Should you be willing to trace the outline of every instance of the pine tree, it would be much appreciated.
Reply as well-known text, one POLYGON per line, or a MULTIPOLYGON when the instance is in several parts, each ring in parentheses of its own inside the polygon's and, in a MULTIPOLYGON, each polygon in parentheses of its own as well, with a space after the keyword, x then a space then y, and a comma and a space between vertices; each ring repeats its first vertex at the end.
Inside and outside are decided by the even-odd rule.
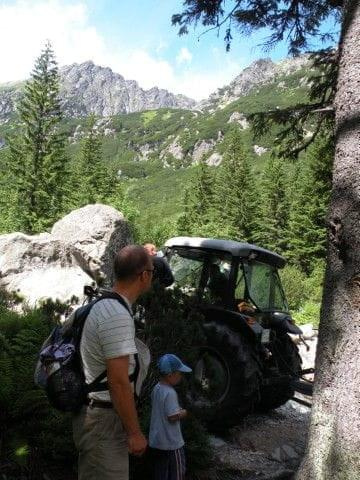
POLYGON ((289 211, 289 202, 287 194, 287 178, 284 168, 283 161, 271 157, 265 167, 261 180, 260 191, 261 189, 260 202, 256 217, 256 224, 254 237, 254 241, 261 246, 280 253, 286 248, 286 233, 289 211))
POLYGON ((14 193, 14 206, 12 218, 17 227, 30 233, 39 231, 50 226, 53 222, 59 218, 64 208, 64 198, 67 188, 67 161, 65 153, 65 139, 60 130, 60 124, 62 117, 59 99, 59 78, 56 60, 51 46, 48 42, 36 62, 30 80, 26 83, 23 95, 18 105, 19 119, 19 125, 16 135, 9 139, 9 152, 7 158, 7 180, 11 189, 14 193))
POLYGON ((225 150, 217 181, 215 205, 216 203, 216 209, 215 220, 219 227, 220 236, 243 241, 252 241, 254 233, 253 233, 256 211, 256 192, 253 174, 238 131, 237 129, 233 129, 227 137, 225 144, 225 150))
POLYGON ((96 127, 96 117, 92 115, 88 118, 86 135, 81 142, 81 149, 78 161, 74 164, 72 177, 72 205, 77 207, 92 203, 101 202, 105 202, 106 198, 114 193, 115 186, 111 180, 110 175, 103 161, 102 148, 102 139, 96 127))
POLYGON ((196 168, 196 173, 191 188, 185 190, 183 202, 183 215, 178 219, 177 226, 178 233, 184 235, 184 234, 198 236, 216 236, 216 227, 213 222, 214 214, 214 174, 211 168, 203 159, 196 168))
POLYGON ((305 272, 310 272, 315 260, 326 256, 326 213, 328 208, 331 185, 331 170, 334 153, 332 144, 326 137, 320 137, 309 150, 302 167, 297 176, 294 191, 295 196, 291 206, 288 230, 288 250, 287 255, 293 263, 300 265, 305 272))

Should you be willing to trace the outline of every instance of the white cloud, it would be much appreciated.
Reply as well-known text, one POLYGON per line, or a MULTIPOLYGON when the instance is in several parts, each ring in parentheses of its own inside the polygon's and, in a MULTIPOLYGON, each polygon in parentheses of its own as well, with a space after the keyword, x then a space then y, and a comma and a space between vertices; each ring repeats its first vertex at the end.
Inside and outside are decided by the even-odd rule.
POLYGON ((192 58, 192 54, 191 53, 186 47, 182 47, 179 52, 176 58, 177 63, 180 65, 183 63, 191 63, 192 58))
MULTIPOLYGON (((28 77, 32 69, 35 59, 48 39, 52 42, 59 64, 62 65, 90 60, 99 65, 108 66, 128 79, 134 79, 144 88, 158 87, 167 89, 175 93, 182 93, 196 99, 204 98, 217 88, 229 82, 240 70, 239 64, 221 59, 219 67, 209 71, 201 71, 199 66, 188 68, 193 56, 186 47, 181 48, 173 65, 160 57, 162 51, 167 45, 162 43, 152 54, 142 49, 125 48, 124 45, 108 45, 96 27, 90 24, 88 8, 84 0, 78 0, 70 4, 63 0, 17 0, 10 4, 0 4, 1 27, 0 32, 0 43, 3 47, 1 61, 0 82, 24 79, 28 77)), ((219 60, 215 58, 215 66, 219 60)))

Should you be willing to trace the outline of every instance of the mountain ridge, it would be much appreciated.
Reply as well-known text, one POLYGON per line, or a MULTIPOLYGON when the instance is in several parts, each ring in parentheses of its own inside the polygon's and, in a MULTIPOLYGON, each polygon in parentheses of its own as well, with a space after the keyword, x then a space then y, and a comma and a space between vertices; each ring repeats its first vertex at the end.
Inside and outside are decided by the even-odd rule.
MULTIPOLYGON (((289 75, 306 66, 309 61, 308 56, 304 55, 299 57, 285 59, 279 62, 274 62, 268 58, 258 59, 240 72, 230 83, 210 94, 208 98, 198 102, 182 94, 174 94, 165 89, 161 89, 156 86, 146 90, 140 87, 136 80, 126 80, 121 74, 114 72, 111 68, 97 65, 91 60, 81 63, 75 63, 60 68, 60 95, 65 117, 81 117, 93 114, 102 117, 107 117, 119 114, 132 113, 161 108, 172 108, 192 110, 213 111, 226 105, 249 93, 253 88, 273 82, 279 76, 289 75)), ((0 86, 0 121, 6 121, 15 110, 15 106, 21 95, 24 82, 8 82, 0 86)))
MULTIPOLYGON (((147 90, 141 88, 136 80, 127 80, 120 74, 115 72, 109 67, 96 66, 93 61, 89 60, 80 64, 76 63, 59 68, 60 82, 60 97, 65 116, 72 117, 79 117, 93 114, 104 117, 125 113, 131 113, 160 108, 179 108, 192 109, 196 101, 181 94, 175 94, 155 86, 147 90)), ((7 119, 15 110, 17 101, 19 100, 24 82, 8 82, 0 86, 0 119, 7 119)))

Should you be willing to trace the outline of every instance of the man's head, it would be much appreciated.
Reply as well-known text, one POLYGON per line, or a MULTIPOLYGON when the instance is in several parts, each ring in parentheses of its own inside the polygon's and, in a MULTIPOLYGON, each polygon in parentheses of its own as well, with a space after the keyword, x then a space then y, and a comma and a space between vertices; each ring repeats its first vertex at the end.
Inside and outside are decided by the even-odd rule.
POLYGON ((155 245, 151 243, 145 243, 144 246, 143 246, 150 256, 156 256, 157 252, 157 249, 155 245))
POLYGON ((150 288, 154 269, 150 255, 147 252, 144 247, 137 245, 129 245, 119 250, 114 259, 114 273, 115 281, 114 288, 128 297, 130 301, 135 301, 139 295, 145 292, 150 288))

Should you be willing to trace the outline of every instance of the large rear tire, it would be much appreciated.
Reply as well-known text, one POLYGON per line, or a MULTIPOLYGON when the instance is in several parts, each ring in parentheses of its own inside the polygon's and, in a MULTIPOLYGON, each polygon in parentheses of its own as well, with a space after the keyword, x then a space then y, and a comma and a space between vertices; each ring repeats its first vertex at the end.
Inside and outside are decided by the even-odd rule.
POLYGON ((288 334, 282 334, 275 337, 270 346, 272 357, 272 361, 276 367, 278 376, 289 377, 288 380, 282 381, 275 385, 262 385, 260 392, 260 401, 257 408, 261 411, 266 411, 278 408, 294 396, 294 388, 291 380, 299 379, 302 368, 302 360, 299 354, 298 348, 291 339, 288 334))
POLYGON ((255 350, 251 344, 239 334, 225 325, 214 322, 209 322, 204 324, 204 330, 207 339, 206 346, 200 350, 199 356, 194 366, 189 395, 192 411, 202 419, 213 430, 222 430, 238 424, 242 417, 254 410, 255 405, 259 400, 260 379, 261 373, 255 350))

